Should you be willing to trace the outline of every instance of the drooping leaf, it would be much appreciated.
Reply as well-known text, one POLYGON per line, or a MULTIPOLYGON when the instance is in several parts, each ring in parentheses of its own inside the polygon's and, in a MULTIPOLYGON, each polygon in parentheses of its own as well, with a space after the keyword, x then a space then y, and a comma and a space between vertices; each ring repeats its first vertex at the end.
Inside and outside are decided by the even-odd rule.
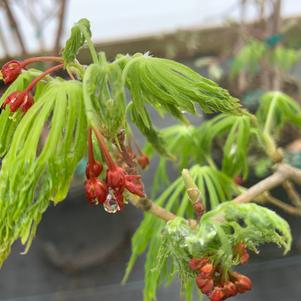
POLYGON ((299 104, 289 96, 282 92, 276 91, 277 92, 272 91, 266 93, 262 96, 258 110, 256 114, 260 126, 264 127, 268 115, 270 110, 272 109, 271 116, 272 120, 271 129, 273 133, 277 133, 286 123, 291 123, 301 129, 301 108, 299 104))
POLYGON ((86 39, 86 35, 90 36, 91 38, 90 24, 89 20, 85 19, 81 19, 76 23, 75 23, 71 30, 71 34, 65 45, 65 47, 62 52, 62 55, 66 64, 71 63, 74 61, 81 47, 85 45, 86 39))
POLYGON ((213 142, 218 138, 223 140, 223 152, 222 171, 231 177, 241 174, 246 178, 248 173, 248 152, 251 136, 258 130, 253 124, 251 120, 251 115, 243 114, 245 115, 239 115, 221 114, 202 124, 196 131, 195 138, 198 143, 200 151, 202 150, 199 155, 201 160, 203 158, 210 157, 213 151, 213 142))
POLYGON ((75 168, 83 156, 86 148, 86 141, 87 129, 81 83, 76 81, 65 81, 57 79, 48 83, 43 92, 21 120, 17 128, 10 148, 3 162, 0 177, 0 265, 6 259, 15 240, 20 238, 22 243, 26 245, 27 251, 35 234, 39 222, 50 201, 57 203, 66 197, 75 168), (46 135, 47 128, 50 132, 46 135))
POLYGON ((217 112, 231 112, 236 113, 240 112, 240 105, 238 100, 234 98, 225 90, 212 81, 204 77, 187 67, 179 63, 170 60, 152 57, 147 55, 136 54, 125 66, 123 73, 125 83, 128 85, 135 108, 141 117, 146 127, 150 126, 145 113, 145 104, 148 103, 160 112, 168 112, 177 118, 181 118, 183 111, 195 113, 195 104, 199 104, 204 112, 208 113, 217 112))

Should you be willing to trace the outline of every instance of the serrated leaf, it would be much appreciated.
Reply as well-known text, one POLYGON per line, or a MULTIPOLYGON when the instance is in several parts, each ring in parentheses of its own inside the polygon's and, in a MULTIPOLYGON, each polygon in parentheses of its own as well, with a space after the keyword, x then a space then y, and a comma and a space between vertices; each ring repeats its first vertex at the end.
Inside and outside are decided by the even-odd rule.
MULTIPOLYGON (((220 87, 215 83, 187 67, 174 61, 137 54, 128 63, 124 69, 124 82, 128 85, 134 105, 139 113, 143 115, 143 107, 147 102, 157 110, 164 112, 168 112, 177 118, 181 116, 181 111, 195 113, 195 103, 199 104, 205 113, 219 112, 227 112, 240 113, 240 107, 239 101, 231 96, 228 92, 220 87)), ((148 126, 147 121, 144 126, 148 126)))
POLYGON ((62 55, 66 64, 71 63, 74 61, 81 47, 85 45, 86 39, 85 35, 87 35, 91 37, 90 24, 89 20, 85 19, 82 19, 75 23, 71 30, 71 34, 69 38, 66 43, 65 47, 62 52, 62 55))
POLYGON ((35 234, 38 225, 44 212, 47 208, 51 199, 55 204, 66 197, 76 166, 85 154, 87 129, 81 83, 76 81, 65 81, 57 79, 49 82, 43 93, 38 98, 19 123, 10 148, 3 162, 0 177, 0 265, 6 259, 15 240, 20 238, 22 243, 26 245, 25 253, 27 251, 35 234), (49 129, 48 135, 43 134, 48 125, 49 129))
POLYGON ((264 94, 261 98, 260 105, 258 109, 256 114, 259 124, 264 127, 268 114, 272 107, 272 120, 271 129, 273 133, 276 133, 288 122, 293 124, 299 128, 301 128, 301 108, 299 104, 293 99, 284 93, 277 91, 272 91, 264 94))

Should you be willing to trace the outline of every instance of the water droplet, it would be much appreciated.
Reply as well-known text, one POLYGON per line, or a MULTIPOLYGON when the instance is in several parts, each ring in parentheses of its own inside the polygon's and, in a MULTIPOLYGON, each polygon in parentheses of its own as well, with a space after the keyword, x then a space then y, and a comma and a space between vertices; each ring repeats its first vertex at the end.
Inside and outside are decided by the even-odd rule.
POLYGON ((120 208, 116 199, 111 190, 108 194, 106 200, 103 204, 104 210, 109 213, 115 213, 120 210, 120 208))

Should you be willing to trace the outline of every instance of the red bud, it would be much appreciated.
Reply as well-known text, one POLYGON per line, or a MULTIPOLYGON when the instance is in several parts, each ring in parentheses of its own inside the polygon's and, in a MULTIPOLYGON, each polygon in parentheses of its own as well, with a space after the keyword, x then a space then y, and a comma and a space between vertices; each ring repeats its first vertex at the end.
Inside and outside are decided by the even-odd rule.
POLYGON ((2 76, 5 84, 9 84, 15 80, 20 74, 22 71, 22 64, 20 61, 12 60, 3 65, 1 71, 2 76))

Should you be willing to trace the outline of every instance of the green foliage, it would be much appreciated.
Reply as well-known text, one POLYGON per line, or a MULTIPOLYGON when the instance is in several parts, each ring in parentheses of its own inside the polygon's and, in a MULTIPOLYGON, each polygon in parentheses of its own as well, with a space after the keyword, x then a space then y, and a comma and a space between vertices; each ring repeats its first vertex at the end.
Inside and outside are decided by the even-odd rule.
POLYGON ((0 218, 1 222, 0 235, 0 265, 5 260, 14 241, 20 238, 27 251, 35 234, 37 226, 41 219, 43 213, 47 208, 51 199, 55 204, 64 199, 68 192, 71 180, 77 164, 83 156, 86 149, 86 139, 87 131, 81 83, 76 81, 65 81, 57 79, 48 83, 41 94, 36 98, 33 106, 24 116, 17 127, 9 150, 3 161, 0 176, 0 218), (44 137, 43 132, 48 126, 49 130, 48 136, 44 137))
MULTIPOLYGON (((13 137, 15 130, 19 123, 21 119, 23 114, 21 112, 11 113, 8 107, 0 113, 0 157, 3 157, 7 152, 10 146, 12 137, 13 137)), ((17 90, 23 91, 26 87, 34 78, 40 74, 41 72, 31 69, 23 72, 6 90, 3 94, 0 99, 0 103, 2 104, 8 95, 9 96, 13 92, 17 90)))
POLYGON ((86 71, 83 80, 83 90, 86 107, 86 113, 88 117, 99 126, 103 134, 107 137, 114 138, 117 134, 118 130, 125 127, 125 100, 124 89, 121 80, 121 70, 118 64, 105 64, 101 65, 95 64, 91 64, 86 71))
POLYGON ((298 61, 300 57, 300 52, 294 49, 291 49, 283 47, 276 47, 272 54, 271 59, 271 64, 278 67, 283 70, 289 71, 298 61))
MULTIPOLYGON (((135 259, 149 246, 145 268, 145 278, 144 300, 149 301, 155 299, 158 286, 162 284, 164 280, 169 284, 177 272, 180 278, 187 300, 192 300, 193 282, 196 275, 188 267, 189 260, 193 257, 201 258, 206 257, 216 264, 220 264, 224 269, 228 270, 234 265, 238 265, 239 261, 233 249, 239 242, 244 242, 249 249, 257 252, 257 247, 262 244, 271 242, 283 247, 285 254, 291 247, 291 235, 288 223, 271 210, 254 204, 238 204, 231 202, 225 202, 202 216, 199 225, 193 229, 184 218, 179 216, 165 225, 154 217, 147 215, 135 234, 132 241, 133 253, 127 272, 127 276, 133 266, 135 259)), ((163 206, 164 200, 170 194, 167 205, 171 209, 176 201, 176 192, 179 188, 180 184, 177 179, 163 196, 157 200, 159 204, 163 206)))
POLYGON ((72 63, 75 59, 81 47, 85 44, 87 36, 91 37, 90 24, 90 22, 86 19, 81 19, 76 23, 75 23, 71 30, 71 35, 69 39, 67 41, 62 53, 63 59, 64 57, 65 64, 72 63))
POLYGON ((260 105, 256 114, 260 127, 264 127, 269 114, 271 114, 271 122, 269 126, 272 133, 276 133, 288 122, 293 124, 299 128, 301 128, 301 108, 299 104, 287 95, 281 92, 275 91, 277 92, 268 92, 263 95, 261 99, 260 105))
POLYGON ((143 122, 145 127, 150 128, 149 118, 145 109, 145 104, 149 104, 162 113, 168 112, 178 119, 183 120, 183 116, 182 111, 195 113, 195 103, 199 104, 204 112, 208 113, 217 112, 231 112, 235 113, 239 112, 240 105, 238 100, 234 98, 225 90, 221 88, 212 81, 203 77, 186 66, 170 60, 152 57, 147 55, 136 54, 125 67, 123 73, 124 79, 130 91, 134 108, 141 117, 141 121, 143 122))
POLYGON ((239 115, 221 114, 202 124, 197 130, 195 137, 198 144, 198 149, 202 150, 199 154, 199 161, 205 158, 210 158, 213 151, 213 142, 218 138, 223 140, 223 152, 222 171, 226 174, 231 177, 242 174, 245 179, 248 174, 248 151, 252 134, 256 133, 256 128, 253 124, 251 115, 239 115))
MULTIPOLYGON (((128 278, 138 256, 148 249, 145 267, 145 282, 144 297, 145 301, 149 301, 155 298, 156 290, 161 281, 171 282, 176 272, 174 264, 170 264, 166 259, 164 253, 159 250, 165 246, 160 233, 164 226, 164 222, 151 215, 145 215, 144 219, 132 238, 132 255, 129 261, 124 281, 128 278), (160 262, 161 269, 157 267, 157 262, 160 262), (157 258, 157 256, 163 256, 159 261, 157 258)), ((203 202, 214 209, 219 204, 232 198, 232 196, 236 189, 235 185, 231 179, 213 167, 205 166, 201 167, 196 165, 189 170, 192 178, 198 186, 203 202)), ((175 212, 177 216, 189 218, 193 218, 194 215, 192 207, 187 196, 184 184, 181 178, 178 178, 163 192, 156 202, 157 204, 175 212)), ((189 285, 191 279, 186 277, 186 272, 184 271, 182 277, 186 279, 184 287, 187 296, 191 295, 192 286, 189 285)))
POLYGON ((231 66, 231 70, 230 72, 232 77, 236 77, 242 70, 245 70, 251 77, 255 75, 258 70, 258 68, 260 61, 263 57, 267 51, 267 47, 264 42, 262 42, 255 40, 251 40, 241 49, 234 59, 231 66))

